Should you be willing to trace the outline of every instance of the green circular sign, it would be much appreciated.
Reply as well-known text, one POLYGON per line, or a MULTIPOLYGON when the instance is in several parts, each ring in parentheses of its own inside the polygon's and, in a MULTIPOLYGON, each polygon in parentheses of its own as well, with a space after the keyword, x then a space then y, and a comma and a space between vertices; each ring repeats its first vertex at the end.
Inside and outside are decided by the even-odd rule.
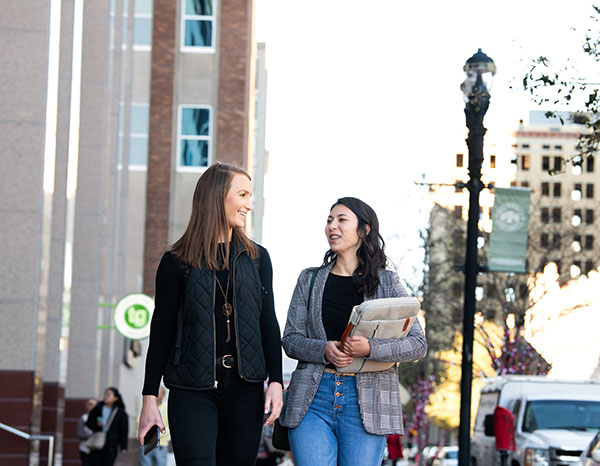
POLYGON ((120 334, 129 339, 138 340, 148 338, 150 333, 150 324, 154 308, 154 299, 142 293, 135 293, 123 297, 117 304, 113 313, 113 321, 120 334))

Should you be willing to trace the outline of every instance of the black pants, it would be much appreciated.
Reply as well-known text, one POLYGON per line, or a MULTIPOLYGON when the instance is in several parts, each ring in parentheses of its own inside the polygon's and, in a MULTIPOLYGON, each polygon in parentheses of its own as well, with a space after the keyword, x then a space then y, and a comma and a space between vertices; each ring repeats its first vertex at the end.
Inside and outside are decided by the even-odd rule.
POLYGON ((263 383, 249 383, 240 378, 236 368, 224 369, 218 366, 217 371, 218 389, 200 390, 170 389, 168 404, 168 415, 171 438, 177 466, 254 466, 261 438, 264 409, 263 383))
POLYGON ((118 453, 118 448, 105 446, 102 450, 92 451, 89 457, 90 465, 95 466, 113 466, 116 460, 118 453))

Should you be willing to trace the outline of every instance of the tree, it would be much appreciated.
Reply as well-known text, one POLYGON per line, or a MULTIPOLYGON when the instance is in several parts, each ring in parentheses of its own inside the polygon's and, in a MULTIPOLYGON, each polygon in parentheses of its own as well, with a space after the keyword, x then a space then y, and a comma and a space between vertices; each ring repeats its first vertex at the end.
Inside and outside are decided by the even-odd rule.
MULTIPOLYGON (((525 90, 530 92, 533 100, 539 105, 550 104, 554 107, 561 105, 571 107, 573 103, 583 106, 571 113, 571 122, 582 125, 583 130, 577 148, 579 154, 568 160, 576 165, 582 163, 585 158, 593 158, 598 150, 600 143, 600 83, 583 82, 575 70, 568 64, 555 67, 553 62, 547 57, 541 56, 532 61, 532 65, 523 79, 523 86, 525 90)), ((593 61, 600 62, 600 31, 588 29, 582 47, 584 53, 593 61)), ((600 22, 600 7, 592 6, 594 13, 592 17, 597 26, 600 22)), ((545 116, 552 117, 558 117, 564 125, 564 119, 556 111, 548 111, 545 116)))

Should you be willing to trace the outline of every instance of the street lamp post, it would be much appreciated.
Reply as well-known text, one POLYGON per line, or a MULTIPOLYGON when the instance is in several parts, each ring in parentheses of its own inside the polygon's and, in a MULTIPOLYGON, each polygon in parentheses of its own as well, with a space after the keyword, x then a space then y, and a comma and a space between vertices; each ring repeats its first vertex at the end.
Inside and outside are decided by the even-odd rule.
POLYGON ((483 125, 483 118, 489 106, 491 79, 497 70, 493 61, 478 48, 478 52, 468 59, 464 67, 467 77, 461 86, 466 102, 465 108, 466 124, 469 129, 467 143, 469 154, 468 170, 469 180, 466 185, 469 192, 469 207, 466 245, 464 303, 462 356, 459 440, 459 466, 470 466, 470 419, 472 376, 476 280, 479 270, 477 251, 478 224, 480 212, 479 195, 483 187, 481 179, 481 170, 483 159, 483 140, 486 130, 483 125))

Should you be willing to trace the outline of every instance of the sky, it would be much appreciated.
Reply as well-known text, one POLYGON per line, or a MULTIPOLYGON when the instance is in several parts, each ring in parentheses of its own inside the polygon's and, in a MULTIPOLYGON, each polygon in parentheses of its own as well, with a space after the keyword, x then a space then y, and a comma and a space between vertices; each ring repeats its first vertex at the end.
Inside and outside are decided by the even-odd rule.
POLYGON ((558 62, 570 59, 582 75, 592 75, 591 66, 580 51, 593 10, 590 1, 522 0, 489 1, 475 0, 412 2, 396 0, 306 0, 300 3, 287 0, 255 0, 255 40, 266 43, 267 97, 266 147, 269 153, 268 170, 265 180, 265 211, 262 243, 269 249, 274 269, 274 288, 278 318, 282 326, 297 277, 303 268, 320 264, 328 245, 323 230, 330 207, 341 196, 356 196, 371 205, 378 214, 388 256, 406 284, 419 285, 422 257, 418 232, 427 226, 427 188, 415 186, 414 181, 440 182, 453 162, 455 152, 462 150, 467 133, 464 116, 464 101, 459 86, 465 77, 462 66, 480 48, 496 62, 498 71, 491 92, 491 103, 484 122, 489 135, 508 133, 536 107, 519 85, 533 58, 545 55, 558 62))

